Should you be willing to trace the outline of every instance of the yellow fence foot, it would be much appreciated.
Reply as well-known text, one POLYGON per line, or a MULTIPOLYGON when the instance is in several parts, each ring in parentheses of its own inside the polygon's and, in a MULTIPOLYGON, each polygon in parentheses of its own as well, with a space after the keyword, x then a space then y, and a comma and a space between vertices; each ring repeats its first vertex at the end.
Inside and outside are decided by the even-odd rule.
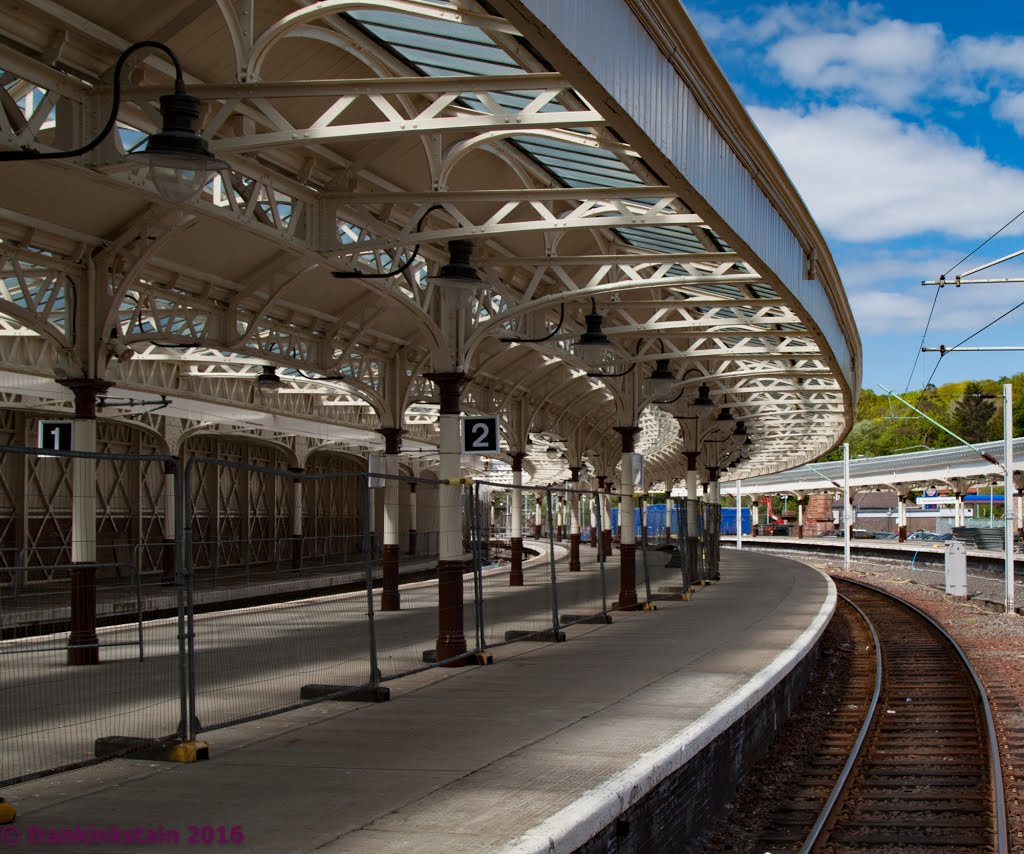
POLYGON ((2 798, 0 798, 0 825, 10 824, 16 819, 16 809, 2 798))

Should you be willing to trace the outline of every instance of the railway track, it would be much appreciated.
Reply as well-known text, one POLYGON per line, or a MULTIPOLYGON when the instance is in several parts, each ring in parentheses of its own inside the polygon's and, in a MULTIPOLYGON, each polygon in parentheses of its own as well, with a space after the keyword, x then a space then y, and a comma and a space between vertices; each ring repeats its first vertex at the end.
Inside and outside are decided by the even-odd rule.
POLYGON ((984 690, 956 642, 926 614, 877 588, 836 578, 844 607, 855 609, 862 619, 854 622, 854 646, 871 654, 858 656, 844 696, 820 752, 787 802, 780 805, 758 843, 758 851, 907 851, 1008 852, 1005 803, 994 727, 984 690))

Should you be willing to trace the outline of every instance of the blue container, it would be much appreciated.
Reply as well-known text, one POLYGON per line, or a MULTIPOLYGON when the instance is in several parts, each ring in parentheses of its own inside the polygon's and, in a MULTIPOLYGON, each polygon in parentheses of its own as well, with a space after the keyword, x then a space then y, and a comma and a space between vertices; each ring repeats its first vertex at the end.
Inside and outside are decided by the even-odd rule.
MULTIPOLYGON (((721 507, 721 535, 736 535, 736 507, 721 507)), ((742 533, 748 536, 751 532, 750 508, 743 508, 741 514, 742 533)))

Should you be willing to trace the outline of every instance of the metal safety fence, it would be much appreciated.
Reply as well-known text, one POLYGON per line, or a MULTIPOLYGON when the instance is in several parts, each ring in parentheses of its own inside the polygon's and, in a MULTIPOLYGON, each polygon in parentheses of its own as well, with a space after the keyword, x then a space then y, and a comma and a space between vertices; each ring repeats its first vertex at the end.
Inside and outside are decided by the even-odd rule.
POLYGON ((175 472, 176 460, 166 455, 93 453, 0 446, 8 501, 2 502, 2 528, 7 536, 0 575, 0 782, 11 782, 96 761, 97 754, 118 755, 130 748, 159 744, 182 734, 182 683, 177 641, 182 632, 180 589, 164 586, 165 528, 152 525, 134 496, 156 481, 162 489, 165 471, 175 472), (121 538, 128 531, 136 532, 134 542, 121 538))
MULTIPOLYGON (((676 501, 631 543, 611 537, 609 503, 617 497, 584 489, 511 487, 505 483, 451 481, 362 472, 305 470, 206 456, 136 455, 46 451, 51 491, 46 513, 50 545, 29 536, 0 555, 0 786, 138 750, 196 739, 209 731, 327 699, 382 699, 382 682, 429 667, 481 660, 489 649, 521 640, 562 640, 569 625, 606 621, 615 609, 634 609, 687 590, 696 580, 689 554, 701 553, 696 572, 706 574, 717 553, 708 536, 715 529, 711 511, 698 513, 699 544, 687 533, 685 510, 676 501), (115 463, 121 473, 156 474, 149 506, 103 497, 102 484, 115 463), (156 525, 109 523, 116 513, 151 513, 156 525), (87 519, 83 501, 99 485, 101 498, 87 519), (123 531, 148 532, 133 542, 123 531)), ((0 446, 0 455, 43 456, 37 449, 0 446)), ((24 529, 32 534, 31 514, 21 507, 24 529)))

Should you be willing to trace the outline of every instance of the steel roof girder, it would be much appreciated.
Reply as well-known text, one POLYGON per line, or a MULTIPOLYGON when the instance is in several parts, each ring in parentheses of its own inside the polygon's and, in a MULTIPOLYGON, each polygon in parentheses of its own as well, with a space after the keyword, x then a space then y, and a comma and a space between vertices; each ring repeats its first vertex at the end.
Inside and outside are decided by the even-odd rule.
POLYGON ((216 155, 247 153, 283 146, 371 140, 385 140, 390 137, 442 133, 480 132, 502 128, 514 128, 519 131, 567 126, 594 127, 604 125, 605 119, 593 110, 567 113, 542 113, 492 116, 476 114, 431 118, 427 117, 341 125, 312 126, 232 137, 221 137, 210 143, 210 150, 216 155))
POLYGON ((424 232, 404 231, 391 238, 371 240, 351 247, 352 251, 333 252, 335 256, 343 257, 363 251, 385 248, 411 246, 416 244, 437 243, 458 239, 489 238, 506 234, 520 234, 534 232, 555 232, 580 229, 610 229, 639 224, 654 226, 687 225, 699 223, 700 218, 692 214, 657 213, 653 214, 604 214, 593 216, 570 216, 560 217, 548 211, 543 215, 537 216, 537 205, 528 206, 534 211, 533 221, 508 221, 507 216, 511 209, 505 208, 499 220, 475 224, 462 210, 456 211, 453 206, 445 205, 448 210, 463 224, 450 228, 442 228, 424 232))

